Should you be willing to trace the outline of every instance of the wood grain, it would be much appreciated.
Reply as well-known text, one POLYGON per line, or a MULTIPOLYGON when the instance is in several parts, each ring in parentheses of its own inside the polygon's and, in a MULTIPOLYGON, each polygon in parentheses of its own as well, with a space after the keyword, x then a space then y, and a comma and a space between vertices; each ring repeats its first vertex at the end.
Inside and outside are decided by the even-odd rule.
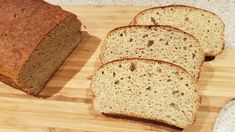
MULTIPOLYGON (((99 44, 105 36, 107 32, 116 27, 129 24, 132 18, 140 11, 147 7, 103 6, 64 6, 63 8, 76 14, 83 23, 83 33, 82 31, 83 40, 55 74, 40 95, 42 98, 35 98, 1 83, 0 86, 0 131, 4 132, 72 132, 89 131, 108 132, 123 131, 127 132, 174 131, 182 131, 173 127, 158 123, 136 119, 115 118, 107 117, 99 113, 96 113, 92 108, 92 100, 93 96, 89 88, 92 75, 100 65, 99 56, 99 44)), ((222 106, 235 96, 235 50, 229 49, 225 49, 223 53, 215 58, 214 60, 206 62, 203 65, 201 75, 198 84, 202 98, 201 104, 197 115, 197 119, 194 125, 183 130, 191 132, 194 131, 207 132, 212 131, 214 122, 217 115, 222 106)))

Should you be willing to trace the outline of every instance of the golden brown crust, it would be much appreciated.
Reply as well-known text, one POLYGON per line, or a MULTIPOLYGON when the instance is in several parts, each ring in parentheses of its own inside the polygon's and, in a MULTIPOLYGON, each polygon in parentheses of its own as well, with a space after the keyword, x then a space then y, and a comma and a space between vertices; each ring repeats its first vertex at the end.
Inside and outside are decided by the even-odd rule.
POLYGON ((3 18, 2 24, 4 28, 1 29, 0 38, 1 39, 0 44, 0 74, 4 77, 12 81, 5 81, 6 84, 16 87, 25 91, 22 85, 19 84, 19 74, 25 63, 28 59, 34 50, 52 29, 58 25, 63 21, 71 16, 77 17, 76 16, 68 12, 61 9, 60 7, 48 4, 42 0, 26 0, 22 1, 14 0, 8 1, 0 1, 0 8, 1 12, 6 12, 4 13, 0 13, 0 17, 3 18))
MULTIPOLYGON (((196 84, 196 82, 189 72, 183 68, 179 66, 172 63, 160 60, 149 59, 137 58, 124 58, 122 59, 114 60, 104 64, 99 67, 93 75, 91 81, 90 85, 91 89, 92 92, 94 96, 94 100, 96 99, 96 95, 94 91, 93 90, 92 86, 94 78, 95 76, 96 78, 96 72, 107 65, 111 63, 119 62, 123 61, 134 60, 139 60, 156 63, 164 63, 169 65, 172 66, 176 67, 176 68, 181 70, 190 76, 192 81, 192 83, 196 88, 198 96, 199 94, 199 89, 196 84)), ((131 117, 143 118, 144 119, 152 120, 153 119, 142 117, 140 117, 136 115, 132 115, 127 113, 123 114, 125 113, 106 113, 108 114, 123 115, 131 117)), ((193 116, 193 121, 187 126, 178 126, 176 127, 182 128, 186 128, 193 124, 195 122, 196 116, 196 112, 193 116)), ((171 124, 169 125, 177 126, 169 122, 161 120, 155 120, 163 123, 171 124)), ((200 101, 200 95, 197 100, 197 105, 196 109, 198 112, 200 101)))
MULTIPOLYGON (((144 10, 138 13, 134 18, 132 22, 132 24, 136 25, 137 23, 137 17, 143 13, 147 11, 154 10, 154 9, 158 9, 173 8, 188 8, 198 10, 203 11, 207 13, 212 14, 212 15, 217 17, 221 22, 223 25, 223 32, 221 32, 221 36, 225 36, 224 35, 225 25, 221 18, 219 16, 212 12, 199 8, 190 6, 182 5, 169 5, 165 6, 162 6, 150 8, 144 10)), ((222 52, 224 48, 225 44, 223 42, 220 52, 216 53, 205 53, 205 56, 212 57, 216 56, 222 53, 222 52)), ((224 37, 222 37, 223 40, 224 37)))
MULTIPOLYGON (((166 25, 128 25, 124 26, 118 27, 108 32, 108 33, 105 38, 107 38, 107 37, 111 32, 115 32, 115 31, 127 28, 135 27, 139 28, 137 27, 142 28, 148 28, 146 29, 153 27, 159 27, 165 30, 171 31, 174 30, 174 31, 182 33, 191 37, 194 39, 200 44, 200 43, 197 38, 196 38, 192 35, 186 32, 185 32, 182 30, 175 27, 170 26, 166 25)), ((102 61, 103 51, 105 49, 103 49, 105 46, 104 39, 101 43, 100 54, 99 58, 100 58, 101 63, 104 64, 103 59, 102 61)), ((200 55, 205 57, 205 53, 203 52, 202 48, 200 48, 200 55)), ((201 68, 202 65, 205 59, 205 58, 202 59, 200 63, 202 63, 198 66, 201 66, 198 68, 201 68)), ((199 78, 199 75, 198 78, 195 78, 196 83, 197 82, 199 78)), ((200 75, 200 73, 201 69, 198 74, 200 75)), ((198 45, 200 47, 202 46, 198 45)))

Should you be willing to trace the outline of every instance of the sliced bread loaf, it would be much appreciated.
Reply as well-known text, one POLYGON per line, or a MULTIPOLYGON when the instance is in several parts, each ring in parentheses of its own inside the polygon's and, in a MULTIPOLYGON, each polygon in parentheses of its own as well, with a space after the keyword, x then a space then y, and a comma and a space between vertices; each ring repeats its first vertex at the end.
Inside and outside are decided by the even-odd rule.
POLYGON ((0 0, 0 71, 0 81, 13 87, 32 95, 37 95, 42 90, 46 83, 67 57, 79 43, 82 37, 80 32, 81 22, 77 18, 77 16, 64 10, 58 6, 52 5, 42 0, 0 0))
POLYGON ((101 50, 101 61, 104 63, 114 60, 124 58, 144 58, 149 59, 162 60, 170 62, 180 66, 187 70, 196 80, 198 79, 200 68, 204 60, 204 54, 202 50, 198 41, 193 36, 175 28, 167 26, 154 26, 135 25, 131 26, 126 26, 117 28, 109 32, 107 36, 103 42, 101 50))
POLYGON ((95 74, 92 78, 91 88, 95 96, 93 103, 95 110, 102 113, 111 114, 116 114, 159 121, 182 128, 184 128, 190 125, 194 122, 197 110, 199 103, 199 97, 195 82, 187 71, 173 64, 167 62, 161 61, 135 58, 129 59, 124 59, 113 61, 103 65, 95 74))
POLYGON ((215 14, 205 10, 188 6, 180 5, 171 5, 169 6, 157 7, 145 10, 139 13, 134 19, 133 24, 140 25, 168 25, 179 28, 180 29, 193 35, 198 39, 207 57, 208 56, 215 56, 222 52, 224 45, 223 35, 224 31, 224 24, 222 20, 215 14))

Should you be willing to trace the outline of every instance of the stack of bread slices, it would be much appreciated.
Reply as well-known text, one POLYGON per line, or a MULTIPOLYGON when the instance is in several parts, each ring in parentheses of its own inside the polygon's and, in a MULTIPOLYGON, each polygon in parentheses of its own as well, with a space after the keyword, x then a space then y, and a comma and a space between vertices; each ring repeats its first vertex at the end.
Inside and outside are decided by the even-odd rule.
POLYGON ((188 127, 194 122, 200 99, 198 92, 199 90, 196 86, 199 76, 201 67, 204 61, 205 56, 215 56, 222 52, 224 44, 223 39, 224 25, 220 18, 208 11, 198 8, 180 5, 169 5, 171 6, 158 7, 145 10, 136 15, 131 25, 116 28, 109 32, 102 43, 100 59, 103 64, 97 71, 92 78, 91 88, 95 96, 93 103, 95 111, 107 114, 115 114, 153 120, 159 121, 182 128, 188 127))

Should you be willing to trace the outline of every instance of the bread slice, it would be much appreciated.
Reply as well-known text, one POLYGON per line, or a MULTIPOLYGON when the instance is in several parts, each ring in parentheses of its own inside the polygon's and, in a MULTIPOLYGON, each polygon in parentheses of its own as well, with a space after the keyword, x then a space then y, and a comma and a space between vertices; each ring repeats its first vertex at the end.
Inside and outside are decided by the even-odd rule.
POLYGON ((162 60, 170 62, 180 66, 187 70, 197 81, 198 75, 199 77, 200 68, 204 60, 204 54, 202 50, 198 41, 193 36, 175 28, 167 26, 153 26, 135 25, 132 26, 126 26, 117 28, 109 32, 107 36, 103 42, 101 50, 101 61, 104 63, 114 60, 124 58, 144 58, 149 59, 162 60))
POLYGON ((224 45, 223 32, 224 34, 224 24, 222 20, 215 14, 205 10, 193 7, 181 5, 170 5, 168 6, 158 7, 147 9, 141 12, 137 15, 135 17, 133 23, 137 25, 148 25, 152 24, 157 25, 168 25, 179 28, 180 29, 193 35, 198 39, 207 57, 208 56, 215 56, 222 52, 224 45))
POLYGON ((166 62, 154 60, 141 59, 137 58, 133 59, 124 59, 113 61, 103 65, 95 74, 92 78, 91 88, 95 96, 95 98, 93 102, 94 108, 96 111, 108 114, 116 114, 159 121, 182 128, 184 128, 190 125, 194 122, 195 116, 199 103, 199 99, 198 90, 196 87, 195 82, 188 72, 181 68, 173 64, 166 62))

